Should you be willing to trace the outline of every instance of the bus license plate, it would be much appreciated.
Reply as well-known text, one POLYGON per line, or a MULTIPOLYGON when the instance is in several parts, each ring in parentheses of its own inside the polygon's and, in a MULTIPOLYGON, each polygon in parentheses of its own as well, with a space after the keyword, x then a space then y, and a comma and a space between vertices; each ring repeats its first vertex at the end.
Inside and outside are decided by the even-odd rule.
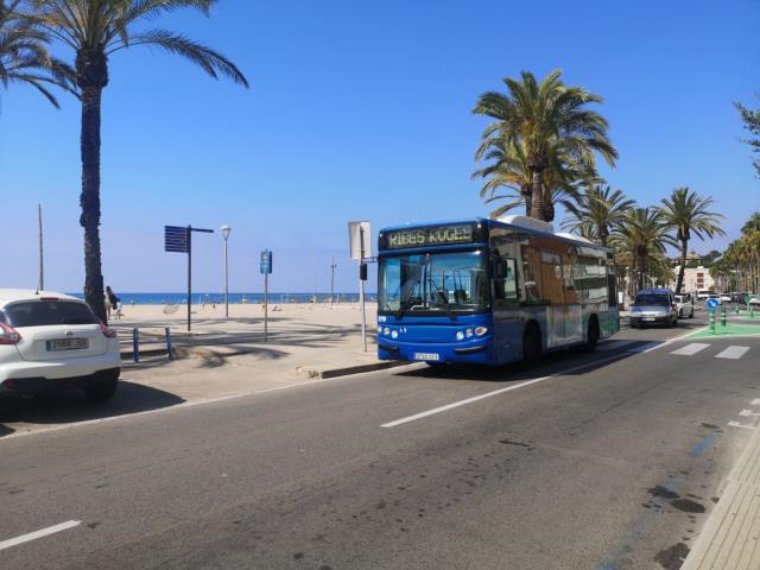
POLYGON ((50 351, 77 350, 75 349, 87 349, 89 345, 87 338, 69 338, 65 339, 56 339, 47 341, 47 350, 50 351))
POLYGON ((414 353, 414 359, 422 361, 440 361, 440 355, 436 353, 414 353))

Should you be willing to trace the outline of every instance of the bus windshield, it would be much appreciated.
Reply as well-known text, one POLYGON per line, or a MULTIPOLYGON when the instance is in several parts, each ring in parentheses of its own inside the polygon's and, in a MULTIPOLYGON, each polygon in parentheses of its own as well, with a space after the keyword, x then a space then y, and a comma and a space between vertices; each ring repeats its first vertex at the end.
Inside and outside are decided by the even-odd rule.
POLYGON ((378 307, 380 312, 392 312, 399 316, 407 311, 447 312, 470 312, 488 310, 488 289, 487 258, 481 250, 471 251, 413 254, 384 257, 380 259, 379 275, 378 307))

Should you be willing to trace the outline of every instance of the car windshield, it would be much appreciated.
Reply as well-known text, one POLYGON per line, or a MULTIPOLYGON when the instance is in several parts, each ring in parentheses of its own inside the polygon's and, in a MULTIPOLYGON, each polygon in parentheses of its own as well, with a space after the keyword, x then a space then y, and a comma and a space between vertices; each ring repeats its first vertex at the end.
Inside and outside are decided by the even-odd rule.
POLYGON ((675 295, 674 297, 675 301, 679 303, 683 303, 685 301, 685 297, 681 295, 675 295))
POLYGON ((380 258, 379 281, 378 300, 380 312, 396 312, 399 316, 405 311, 478 311, 488 309, 488 281, 485 256, 479 251, 414 254, 380 258))
POLYGON ((669 300, 666 295, 648 294, 640 294, 636 296, 635 305, 662 306, 669 306, 669 300))
POLYGON ((91 310, 86 304, 74 301, 57 300, 55 301, 27 301, 10 304, 4 308, 4 321, 12 327, 27 327, 40 326, 94 324, 98 322, 91 310))

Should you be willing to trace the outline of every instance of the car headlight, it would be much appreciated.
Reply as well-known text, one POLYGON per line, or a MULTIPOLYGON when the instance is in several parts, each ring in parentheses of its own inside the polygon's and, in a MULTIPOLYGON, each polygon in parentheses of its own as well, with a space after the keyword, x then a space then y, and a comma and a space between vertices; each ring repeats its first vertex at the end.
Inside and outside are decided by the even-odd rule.
POLYGON ((484 326, 480 326, 475 328, 474 333, 477 336, 483 336, 488 332, 488 328, 484 326))
POLYGON ((392 332, 391 330, 391 338, 393 339, 397 339, 398 337, 398 332, 397 330, 393 330, 392 332))
POLYGON ((462 331, 457 331, 455 337, 456 335, 456 339, 460 341, 465 339, 465 333, 462 331))
POLYGON ((387 336, 390 334, 390 329, 387 327, 385 327, 382 331, 383 334, 387 336))

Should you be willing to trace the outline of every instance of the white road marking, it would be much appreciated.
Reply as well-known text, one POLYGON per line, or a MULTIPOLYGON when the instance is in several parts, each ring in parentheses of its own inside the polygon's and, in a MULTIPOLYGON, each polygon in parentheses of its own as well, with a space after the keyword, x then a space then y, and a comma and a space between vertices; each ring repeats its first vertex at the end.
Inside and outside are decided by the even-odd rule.
POLYGON ((746 409, 739 411, 739 415, 745 417, 749 417, 753 416, 756 417, 760 417, 760 413, 756 413, 751 410, 746 409))
POLYGON ((70 520, 60 524, 49 527, 0 542, 0 551, 15 546, 72 528, 80 525, 81 521, 70 520))
POLYGON ((699 343, 691 343, 681 348, 671 352, 671 354, 677 355, 681 355, 690 356, 695 354, 701 351, 710 346, 709 344, 699 343))
POLYGON ((411 416, 380 425, 384 428, 390 428, 436 414, 490 397, 550 379, 553 376, 546 376, 490 392, 433 409, 411 416))
POLYGON ((760 405, 760 399, 754 399, 751 401, 751 405, 755 406, 760 405))
POLYGON ((749 347, 743 346, 730 346, 716 355, 716 358, 731 359, 740 359, 749 349, 749 347))
POLYGON ((744 429, 755 430, 758 428, 755 426, 742 424, 734 421, 730 421, 727 425, 733 427, 742 428, 744 429))

